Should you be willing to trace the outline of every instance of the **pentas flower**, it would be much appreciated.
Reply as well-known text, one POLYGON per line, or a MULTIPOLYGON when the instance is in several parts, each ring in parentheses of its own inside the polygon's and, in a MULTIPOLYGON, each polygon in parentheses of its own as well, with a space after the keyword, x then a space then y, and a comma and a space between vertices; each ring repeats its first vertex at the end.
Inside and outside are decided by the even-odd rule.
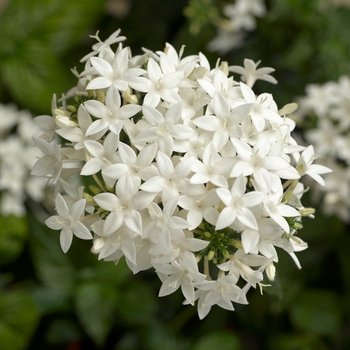
POLYGON ((279 110, 271 94, 265 93, 256 96, 252 89, 255 79, 259 77, 274 83, 273 77, 266 78, 271 69, 252 70, 258 64, 245 62, 253 77, 246 77, 247 85, 229 75, 228 64, 218 62, 213 69, 203 54, 184 57, 184 46, 179 53, 167 42, 164 52, 145 50, 141 56, 131 56, 129 47, 123 47, 118 38, 119 30, 103 43, 96 35, 98 43, 84 59, 86 64, 77 84, 63 97, 61 106, 53 108, 53 117, 39 117, 38 124, 46 131, 34 141, 44 154, 34 166, 33 173, 48 178, 57 191, 55 202, 57 214, 47 220, 47 226, 61 231, 61 244, 64 252, 68 251, 74 237, 92 240, 92 251, 101 260, 118 262, 123 257, 133 274, 153 267, 162 283, 158 296, 165 296, 181 289, 186 304, 197 304, 199 318, 205 317, 214 305, 233 311, 233 303, 247 304, 246 292, 252 287, 267 286, 266 279, 274 279, 279 248, 285 250, 300 267, 296 252, 306 249, 307 244, 295 236, 305 215, 312 217, 313 209, 303 207, 302 196, 305 190, 301 180, 307 174, 323 185, 321 175, 330 169, 312 163, 316 160, 312 147, 299 146, 291 135, 296 124, 286 115, 296 109, 294 104, 287 105, 279 110), (90 183, 75 190, 71 176, 78 174, 90 183), (52 132, 63 137, 59 143, 53 143, 52 132), (111 47, 112 43, 119 43, 115 53, 111 47))
POLYGON ((342 76, 336 81, 330 81, 323 84, 309 84, 305 89, 307 94, 299 99, 300 108, 294 115, 296 120, 302 127, 306 128, 305 135, 307 142, 312 143, 302 153, 293 155, 298 163, 297 168, 300 174, 306 174, 321 185, 327 184, 327 186, 319 187, 314 187, 314 181, 310 181, 310 186, 313 190, 313 198, 316 203, 321 203, 322 210, 328 215, 336 215, 342 222, 350 223, 350 145, 349 141, 350 131, 350 77, 342 76), (314 159, 319 159, 318 164, 314 164, 314 159), (335 171, 329 174, 329 167, 335 171))
POLYGON ((108 129, 117 135, 121 132, 123 125, 123 119, 130 118, 136 114, 140 111, 141 107, 137 105, 126 105, 121 107, 121 100, 119 92, 116 86, 112 85, 108 91, 104 103, 96 100, 89 100, 84 103, 84 105, 88 112, 93 116, 98 119, 91 123, 87 129, 85 134, 88 136, 101 132, 105 133, 108 129))
MULTIPOLYGON (((262 17, 266 14, 265 0, 236 0, 233 2, 226 2, 222 8, 222 12, 227 17, 221 18, 216 18, 217 34, 215 38, 208 44, 208 50, 215 51, 225 54, 234 48, 240 47, 244 41, 245 31, 253 31, 256 27, 256 17, 262 17)), ((263 68, 266 69, 265 74, 271 73, 270 68, 263 68)), ((276 82, 271 79, 270 82, 276 82)))
MULTIPOLYGON (((90 81, 90 83, 86 86, 87 90, 108 88, 113 85, 116 88, 121 91, 127 90, 128 86, 132 86, 135 84, 139 84, 142 78, 137 78, 144 73, 144 70, 140 68, 128 68, 129 59, 128 56, 128 50, 129 49, 125 48, 116 53, 111 63, 100 57, 91 57, 90 60, 92 66, 96 72, 99 76, 90 81)), ((100 54, 104 52, 103 49, 100 54)))
MULTIPOLYGON (((43 186, 46 182, 46 179, 38 177, 30 177, 29 174, 38 157, 43 157, 43 153, 38 147, 34 147, 32 136, 43 132, 34 124, 32 116, 28 111, 22 110, 18 110, 15 105, 6 105, 0 104, 0 204, 0 216, 14 215, 20 217, 26 215, 28 203, 30 207, 31 202, 42 202, 45 198, 45 194, 43 186)), ((46 173, 40 162, 37 171, 43 175, 46 173)), ((55 170, 51 173, 54 177, 55 170)))
POLYGON ((63 197, 58 193, 56 197, 55 205, 58 215, 53 216, 47 219, 45 223, 48 227, 56 230, 61 229, 60 238, 60 243, 63 251, 67 252, 71 245, 73 237, 73 234, 79 238, 87 240, 93 238, 90 232, 84 224, 80 220, 83 216, 86 203, 86 199, 82 199, 76 202, 69 208, 66 202, 63 197))

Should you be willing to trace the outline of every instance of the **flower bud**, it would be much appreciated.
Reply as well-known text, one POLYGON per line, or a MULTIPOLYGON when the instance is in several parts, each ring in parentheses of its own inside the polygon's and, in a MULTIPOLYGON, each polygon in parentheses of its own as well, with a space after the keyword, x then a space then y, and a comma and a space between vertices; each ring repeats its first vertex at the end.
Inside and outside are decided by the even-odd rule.
POLYGON ((288 103, 278 111, 278 114, 281 116, 292 113, 298 108, 298 104, 296 103, 288 103))
POLYGON ((95 194, 97 194, 101 193, 101 189, 95 186, 91 185, 90 184, 89 188, 91 191, 92 192, 95 194))
POLYGON ((106 96, 105 95, 103 92, 99 92, 98 97, 97 95, 97 100, 102 103, 105 103, 106 96))
POLYGON ((225 60, 225 62, 222 62, 219 68, 223 73, 224 71, 224 74, 228 76, 229 72, 228 68, 228 64, 225 60))
POLYGON ((271 264, 270 262, 266 268, 266 272, 267 276, 270 281, 274 281, 276 273, 276 269, 273 263, 272 261, 271 264))
POLYGON ((243 245, 242 245, 241 241, 235 239, 231 239, 230 243, 235 247, 239 249, 243 249, 243 245))
POLYGON ((55 118, 56 125, 60 128, 75 127, 76 127, 79 125, 75 122, 74 122, 67 117, 68 116, 57 115, 55 118))
POLYGON ((215 251, 214 250, 210 250, 208 254, 208 256, 207 256, 209 261, 212 260, 215 254, 215 251))
POLYGON ((313 215, 315 213, 315 209, 313 208, 302 208, 304 209, 300 209, 299 212, 301 215, 302 216, 306 216, 313 215))

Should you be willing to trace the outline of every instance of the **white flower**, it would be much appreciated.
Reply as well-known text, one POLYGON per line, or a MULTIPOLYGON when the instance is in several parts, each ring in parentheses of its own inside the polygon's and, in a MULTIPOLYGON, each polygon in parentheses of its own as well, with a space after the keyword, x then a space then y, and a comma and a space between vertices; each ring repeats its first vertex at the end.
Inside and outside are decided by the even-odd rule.
POLYGON ((31 174, 37 176, 42 176, 47 178, 55 184, 58 180, 62 170, 62 161, 61 154, 60 145, 56 144, 53 145, 41 139, 33 138, 35 144, 45 155, 38 160, 33 167, 31 174))
POLYGON ((259 172, 264 172, 268 171, 276 174, 285 179, 296 179, 300 177, 297 171, 291 166, 289 162, 282 158, 277 156, 269 155, 271 145, 269 139, 263 136, 257 140, 253 148, 243 141, 236 139, 231 140, 235 148, 240 159, 233 167, 230 176, 232 177, 236 177, 243 173, 244 176, 253 175, 256 181, 258 181, 257 177, 259 172))
POLYGON ((219 69, 215 73, 211 80, 203 79, 198 79, 198 82, 203 89, 209 94, 211 98, 214 98, 215 93, 220 93, 228 102, 230 106, 237 98, 241 97, 241 94, 239 86, 233 79, 233 77, 228 77, 223 71, 219 69))
POLYGON ((248 87, 252 88, 256 80, 264 80, 274 84, 277 84, 277 80, 269 74, 275 71, 275 69, 269 67, 256 69, 261 61, 259 61, 256 63, 252 60, 248 59, 244 59, 244 68, 239 66, 229 66, 229 71, 236 73, 241 74, 242 81, 245 82, 248 87))
POLYGON ((103 229, 103 235, 108 236, 118 229, 123 223, 130 229, 141 235, 142 233, 142 218, 139 211, 147 207, 154 198, 154 194, 140 191, 138 191, 140 183, 137 179, 129 177, 126 173, 118 182, 115 189, 116 194, 106 193, 97 194, 94 198, 95 202, 102 208, 110 212, 105 221, 103 229))
POLYGON ((19 117, 18 112, 15 106, 11 105, 7 106, 0 104, 0 135, 3 136, 10 129, 17 124, 19 117))
POLYGON ((91 57, 90 59, 92 67, 102 76, 92 79, 85 89, 90 90, 108 88, 113 84, 117 89, 121 91, 125 91, 128 87, 137 87, 142 78, 138 77, 146 72, 142 69, 138 68, 128 68, 128 49, 124 48, 116 54, 113 60, 112 64, 101 58, 97 57, 91 57))
POLYGON ((92 228, 96 234, 100 236, 100 238, 95 239, 94 252, 99 254, 99 260, 104 259, 109 260, 112 256, 114 260, 116 256, 121 251, 128 261, 133 264, 136 264, 136 254, 135 233, 130 229, 127 226, 123 225, 107 237, 104 235, 103 230, 104 221, 100 220, 93 224, 92 228))
POLYGON ((318 155, 314 153, 314 149, 312 145, 310 145, 301 153, 300 158, 297 153, 296 156, 298 162, 297 168, 301 176, 302 175, 307 174, 320 184, 323 186, 326 184, 320 174, 325 174, 331 172, 332 170, 325 166, 318 164, 313 164, 313 161, 319 157, 318 155))
POLYGON ((234 310, 232 303, 232 301, 237 302, 243 304, 248 304, 245 296, 239 297, 241 293, 241 289, 236 285, 238 279, 233 275, 227 275, 220 278, 216 281, 207 281, 199 282, 194 284, 198 290, 196 293, 196 297, 199 298, 198 305, 198 310, 199 318, 202 319, 208 314, 212 306, 216 304, 225 309, 230 310, 234 310))
POLYGON ((92 235, 88 229, 80 220, 83 216, 86 203, 85 199, 78 200, 69 208, 63 197, 59 194, 56 195, 55 205, 58 215, 52 216, 45 221, 46 225, 50 228, 56 230, 61 230, 60 237, 60 243, 63 251, 67 252, 71 245, 73 237, 73 233, 78 238, 87 240, 92 239, 92 235))
POLYGON ((254 284, 259 282, 263 280, 263 274, 259 270, 254 270, 249 266, 255 267, 260 266, 267 261, 267 258, 263 257, 259 255, 243 254, 242 250, 238 250, 235 255, 231 255, 226 263, 218 265, 218 268, 221 270, 229 273, 229 275, 234 275, 237 280, 241 277, 247 281, 249 281, 254 284))
POLYGON ((91 140, 85 141, 84 145, 89 154, 88 159, 81 171, 80 174, 85 176, 95 174, 98 172, 114 163, 117 159, 117 155, 116 151, 118 144, 118 137, 114 133, 110 133, 105 139, 103 145, 97 141, 91 140))
POLYGON ((264 200, 264 206, 268 214, 277 224, 281 226, 286 233, 290 233, 290 227, 285 217, 299 217, 300 213, 296 209, 289 205, 283 202, 283 192, 281 184, 275 191, 272 191, 271 183, 270 181, 266 183, 268 192, 264 200))
POLYGON ((306 91, 308 96, 301 99, 299 104, 301 108, 301 114, 305 114, 314 111, 316 115, 322 118, 326 116, 329 111, 332 104, 333 104, 337 94, 339 90, 334 82, 329 82, 321 86, 314 84, 310 84, 306 86, 306 91))
POLYGON ((123 120, 130 118, 140 111, 141 107, 137 105, 126 105, 121 107, 121 103, 120 94, 117 88, 113 84, 109 89, 106 95, 105 105, 99 101, 95 100, 90 100, 86 101, 84 105, 89 113, 99 119, 90 124, 86 131, 86 137, 100 132, 104 132, 109 129, 110 130, 117 135, 119 135, 123 127, 123 120))
POLYGON ((180 97, 178 94, 178 88, 180 84, 184 77, 184 72, 178 71, 166 74, 163 73, 160 66, 150 57, 147 64, 147 73, 148 79, 142 77, 139 84, 136 88, 143 92, 147 92, 144 100, 144 104, 153 107, 157 107, 161 100, 174 104, 180 101, 180 97))
POLYGON ((159 150, 170 156, 173 151, 177 151, 173 140, 185 140, 190 138, 194 133, 192 128, 178 123, 181 117, 181 113, 182 107, 181 103, 177 103, 167 111, 164 115, 156 109, 147 105, 144 105, 142 110, 144 117, 151 126, 143 131, 136 137, 136 141, 147 142, 157 142, 159 150))
POLYGON ((171 247, 172 235, 172 230, 181 230, 189 227, 189 225, 187 221, 182 218, 178 216, 173 215, 178 203, 178 197, 172 197, 166 204, 162 210, 156 203, 151 203, 148 208, 149 215, 152 220, 147 226, 144 230, 142 238, 150 238, 155 245, 151 249, 152 255, 157 255, 157 251, 161 253, 166 254, 170 251, 171 247))
POLYGON ((195 125, 205 130, 214 132, 213 138, 213 142, 217 150, 220 151, 226 144, 229 138, 239 138, 243 136, 243 133, 241 124, 248 116, 252 108, 252 104, 245 104, 238 106, 231 110, 228 102, 221 94, 216 92, 214 95, 212 110, 213 115, 208 115, 197 118, 193 121, 195 125))
POLYGON ((272 122, 270 123, 278 125, 282 124, 282 120, 276 111, 273 110, 274 102, 270 94, 262 94, 256 97, 254 93, 249 86, 243 83, 240 83, 241 89, 243 96, 244 100, 248 103, 254 104, 251 110, 250 114, 252 121, 258 132, 260 132, 266 128, 267 121, 272 122))
POLYGON ((196 272, 190 272, 186 270, 183 266, 176 261, 173 261, 172 263, 165 266, 157 266, 158 275, 160 275, 160 272, 166 276, 162 277, 160 276, 162 280, 162 287, 160 288, 159 295, 160 297, 168 295, 176 291, 180 286, 184 296, 186 300, 189 304, 194 305, 195 295, 194 282, 200 282, 205 279, 205 275, 198 272, 198 268, 196 272))
POLYGON ((200 189, 198 186, 191 185, 189 180, 187 177, 190 171, 190 165, 193 159, 185 159, 174 167, 172 159, 162 152, 159 151, 156 158, 156 162, 159 173, 159 175, 152 177, 140 186, 140 189, 144 191, 156 193, 162 193, 162 202, 165 203, 173 197, 178 196, 180 192, 185 193, 197 194, 200 189))
POLYGON ((119 143, 118 149, 118 153, 120 160, 120 162, 110 165, 102 169, 102 174, 108 186, 113 187, 115 183, 115 181, 127 173, 132 177, 136 177, 144 181, 146 181, 151 178, 158 175, 157 168, 151 164, 154 159, 155 155, 157 151, 157 144, 151 144, 145 147, 136 155, 135 151, 129 146, 123 143, 119 143))
POLYGON ((265 14, 266 10, 263 0, 236 0, 234 4, 227 4, 223 6, 223 14, 229 18, 216 22, 219 24, 217 36, 208 44, 208 48, 213 51, 217 51, 223 54, 227 53, 232 49, 241 46, 244 38, 244 34, 243 30, 254 30, 256 27, 256 22, 255 17, 261 17, 265 14))
POLYGON ((81 104, 78 109, 77 113, 78 125, 77 127, 64 127, 56 130, 56 133, 62 137, 74 143, 74 148, 77 150, 83 149, 85 146, 85 141, 90 140, 98 140, 104 135, 104 130, 101 131, 92 135, 87 136, 86 133, 87 130, 92 123, 92 120, 89 114, 83 104, 81 104))
POLYGON ((203 153, 203 159, 202 161, 194 159, 192 162, 191 169, 195 174, 191 178, 191 183, 196 184, 204 184, 210 182, 215 185, 219 187, 227 187, 228 185, 227 180, 225 176, 232 166, 233 162, 233 159, 225 159, 220 156, 217 151, 213 143, 214 142, 210 142, 205 149, 203 153))
POLYGON ((237 27, 242 28, 247 30, 251 30, 255 28, 256 24, 253 15, 257 17, 261 17, 265 14, 266 10, 264 2, 261 0, 238 0, 233 4, 229 4, 224 7, 224 11, 225 15, 229 17, 234 23, 237 27))
POLYGON ((263 193, 257 191, 253 191, 246 193, 246 185, 243 177, 241 174, 235 181, 230 190, 223 188, 218 188, 216 191, 219 197, 225 205, 218 218, 216 225, 217 230, 230 226, 236 219, 246 226, 253 229, 259 229, 255 218, 252 212, 248 208, 256 205, 262 202, 265 196, 263 193))
POLYGON ((179 206, 180 206, 188 211, 187 216, 187 220, 190 225, 189 229, 192 230, 199 226, 204 219, 213 225, 215 225, 218 216, 218 212, 214 207, 218 204, 220 200, 214 188, 209 191, 205 191, 204 186, 203 188, 204 192, 198 196, 182 195, 179 199, 179 206))
POLYGON ((80 62, 83 62, 87 60, 91 57, 103 51, 103 50, 110 49, 110 45, 123 41, 127 38, 123 36, 119 36, 119 35, 121 31, 119 28, 118 30, 111 34, 105 41, 101 41, 101 40, 98 35, 99 31, 94 35, 90 35, 91 38, 95 38, 98 42, 93 45, 92 47, 93 51, 81 59, 80 62))

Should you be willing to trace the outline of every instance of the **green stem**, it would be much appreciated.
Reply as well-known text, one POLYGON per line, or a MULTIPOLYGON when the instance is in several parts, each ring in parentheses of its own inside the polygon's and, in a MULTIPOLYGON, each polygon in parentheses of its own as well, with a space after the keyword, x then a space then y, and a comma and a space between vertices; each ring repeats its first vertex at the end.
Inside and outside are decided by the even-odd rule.
POLYGON ((96 174, 93 174, 93 177, 97 184, 100 188, 102 191, 107 192, 108 192, 108 191, 104 185, 103 185, 99 179, 96 174))
POLYGON ((99 213, 94 213, 96 214, 90 214, 86 216, 80 218, 79 221, 81 222, 87 220, 91 218, 94 218, 99 216, 99 213))
POLYGON ((209 260, 207 256, 205 256, 204 259, 204 274, 207 275, 207 278, 210 279, 209 262, 209 260))

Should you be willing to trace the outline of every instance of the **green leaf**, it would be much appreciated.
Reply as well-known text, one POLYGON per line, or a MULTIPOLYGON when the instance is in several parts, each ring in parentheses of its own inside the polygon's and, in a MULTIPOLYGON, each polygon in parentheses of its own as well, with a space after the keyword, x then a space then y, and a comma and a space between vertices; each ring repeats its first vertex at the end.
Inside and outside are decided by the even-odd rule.
POLYGON ((38 41, 25 41, 22 46, 20 51, 14 58, 6 58, 2 60, 0 67, 3 78, 7 85, 12 95, 19 103, 28 107, 36 111, 46 111, 50 108, 52 96, 55 92, 59 95, 67 90, 66 81, 69 70, 65 71, 58 59, 48 48, 38 41))
POLYGON ((182 350, 191 349, 189 341, 183 339, 178 335, 173 332, 172 333, 168 327, 167 329, 164 323, 155 322, 150 324, 149 325, 149 329, 144 341, 147 345, 145 348, 155 350, 161 350, 165 349, 170 350, 182 350))
POLYGON ((0 31, 2 38, 0 42, 0 70, 4 84, 7 86, 12 97, 18 103, 37 112, 47 112, 50 108, 52 96, 55 92, 59 96, 69 90, 76 79, 70 71, 70 67, 64 67, 61 63, 63 54, 80 40, 86 37, 86 32, 99 18, 104 9, 104 0, 87 1, 83 0, 72 1, 68 0, 12 0, 0 19, 0 31))
POLYGON ((337 295, 331 292, 323 290, 305 290, 292 304, 290 310, 290 317, 293 324, 296 328, 304 331, 308 331, 320 335, 335 335, 339 332, 341 324, 341 315, 338 303, 338 299, 337 295))
POLYGON ((123 289, 123 302, 118 305, 118 314, 125 320, 130 323, 134 325, 144 325, 150 322, 155 315, 157 308, 158 303, 154 292, 148 283, 140 280, 134 280, 129 283, 125 289, 123 289))
POLYGON ((28 40, 36 39, 47 46, 49 50, 57 54, 61 53, 71 47, 86 34, 86 30, 99 20, 100 15, 104 12, 104 6, 105 0, 85 1, 87 0, 77 0, 73 1, 69 0, 12 0, 7 7, 2 15, 0 23, 0 31, 2 34, 2 44, 0 44, 0 54, 7 54, 11 55, 21 48, 21 44, 28 40))
POLYGON ((47 337, 48 342, 52 344, 69 343, 77 341, 81 338, 81 334, 76 324, 68 320, 58 319, 53 322, 48 329, 46 339, 47 337))
POLYGON ((39 279, 43 282, 44 286, 50 290, 56 297, 67 297, 71 294, 76 282, 76 272, 68 256, 62 252, 59 242, 59 235, 57 231, 52 231, 45 227, 34 221, 31 224, 31 237, 30 241, 31 245, 32 259, 39 279))
POLYGON ((70 310, 71 306, 67 298, 58 297, 57 293, 53 293, 52 289, 40 285, 36 285, 28 289, 28 293, 29 293, 36 304, 40 315, 49 315, 56 312, 62 312, 70 310))
POLYGON ((78 317, 85 331, 94 341, 96 345, 101 346, 104 342, 109 332, 112 327, 117 303, 119 300, 119 293, 113 286, 102 284, 98 281, 89 281, 80 285, 75 292, 75 306, 78 317))
POLYGON ((125 259, 121 259, 116 266, 113 262, 109 262, 101 261, 97 260, 97 256, 92 255, 90 251, 87 250, 85 253, 91 255, 94 259, 94 266, 85 266, 80 272, 80 278, 86 280, 90 279, 97 280, 102 284, 109 284, 115 287, 119 287, 128 283, 128 282, 132 277, 132 273, 126 264, 125 259))
POLYGON ((212 0, 190 0, 188 6, 184 8, 183 14, 189 19, 190 25, 190 33, 194 35, 198 35, 203 27, 209 24, 214 23, 220 20, 219 12, 219 8, 213 4, 212 0))
POLYGON ((124 334, 120 341, 116 344, 114 350, 131 350, 140 349, 141 347, 141 341, 139 337, 134 333, 126 333, 128 334, 124 334))
POLYGON ((193 350, 211 350, 215 349, 226 350, 241 350, 242 348, 239 338, 235 333, 227 331, 219 331, 215 331, 208 334, 204 336, 194 344, 193 350))
POLYGON ((0 265, 8 263, 16 259, 20 254, 28 237, 27 221, 25 217, 8 216, 6 217, 0 216, 1 223, 0 228, 0 265))
POLYGON ((315 350, 313 349, 321 350, 325 350, 329 349, 321 339, 315 335, 309 334, 302 335, 298 334, 289 334, 285 335, 279 335, 275 337, 272 337, 268 348, 272 350, 315 350))
POLYGON ((38 323, 39 317, 37 310, 34 303, 28 295, 24 291, 18 290, 8 290, 10 291, 0 293, 0 343, 1 350, 18 350, 25 349, 38 323))

